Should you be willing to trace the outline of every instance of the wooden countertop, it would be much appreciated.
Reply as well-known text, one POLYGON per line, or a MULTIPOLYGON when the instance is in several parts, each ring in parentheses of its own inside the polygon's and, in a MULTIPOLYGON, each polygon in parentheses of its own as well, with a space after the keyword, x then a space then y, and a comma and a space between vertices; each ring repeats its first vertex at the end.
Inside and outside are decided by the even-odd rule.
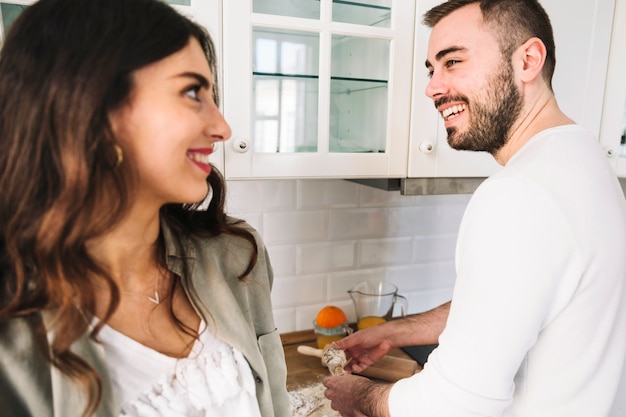
MULTIPOLYGON (((287 386, 288 390, 292 390, 319 382, 325 377, 330 375, 327 367, 322 365, 320 358, 303 355, 297 352, 297 346, 301 345, 305 345, 317 348, 315 335, 313 330, 303 331, 281 334, 281 338, 284 348, 287 367, 287 386)), ((394 349, 388 354, 391 356, 412 360, 412 358, 400 349, 394 349)))

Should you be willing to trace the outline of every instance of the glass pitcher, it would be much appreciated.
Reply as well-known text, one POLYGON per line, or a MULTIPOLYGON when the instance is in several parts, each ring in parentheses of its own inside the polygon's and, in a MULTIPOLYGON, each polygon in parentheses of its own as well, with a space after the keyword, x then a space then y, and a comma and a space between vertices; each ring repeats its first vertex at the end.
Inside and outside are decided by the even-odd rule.
POLYGON ((384 323, 392 318, 393 312, 397 302, 400 306, 401 316, 404 316, 408 306, 408 302, 406 298, 398 293, 398 288, 394 285, 388 282, 380 281, 365 281, 355 285, 352 289, 347 290, 354 304, 357 318, 357 330, 361 330, 375 325, 384 323))

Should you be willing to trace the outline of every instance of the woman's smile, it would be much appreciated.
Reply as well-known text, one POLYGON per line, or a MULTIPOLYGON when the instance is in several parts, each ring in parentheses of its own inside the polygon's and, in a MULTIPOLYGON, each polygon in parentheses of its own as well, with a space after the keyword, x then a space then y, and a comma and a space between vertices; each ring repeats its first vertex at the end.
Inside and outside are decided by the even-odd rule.
POLYGON ((211 172, 210 157, 214 150, 214 144, 210 148, 203 148, 191 149, 187 151, 187 157, 197 166, 208 175, 211 172))

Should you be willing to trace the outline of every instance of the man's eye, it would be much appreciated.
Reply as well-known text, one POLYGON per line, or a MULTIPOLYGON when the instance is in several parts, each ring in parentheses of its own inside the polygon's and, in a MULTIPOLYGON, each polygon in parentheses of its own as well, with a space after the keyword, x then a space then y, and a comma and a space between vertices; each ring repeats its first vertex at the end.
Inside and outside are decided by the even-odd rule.
POLYGON ((446 66, 449 67, 450 67, 456 64, 461 61, 455 60, 450 60, 446 61, 446 66))

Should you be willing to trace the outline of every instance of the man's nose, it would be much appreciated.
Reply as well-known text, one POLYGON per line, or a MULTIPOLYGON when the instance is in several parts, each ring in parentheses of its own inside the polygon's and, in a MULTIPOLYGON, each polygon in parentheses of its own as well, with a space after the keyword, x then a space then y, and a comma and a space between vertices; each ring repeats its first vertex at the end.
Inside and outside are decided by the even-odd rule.
POLYGON ((440 96, 447 94, 448 90, 447 89, 447 85, 443 76, 439 72, 433 71, 430 77, 429 83, 426 85, 425 93, 429 98, 434 99, 440 96))

